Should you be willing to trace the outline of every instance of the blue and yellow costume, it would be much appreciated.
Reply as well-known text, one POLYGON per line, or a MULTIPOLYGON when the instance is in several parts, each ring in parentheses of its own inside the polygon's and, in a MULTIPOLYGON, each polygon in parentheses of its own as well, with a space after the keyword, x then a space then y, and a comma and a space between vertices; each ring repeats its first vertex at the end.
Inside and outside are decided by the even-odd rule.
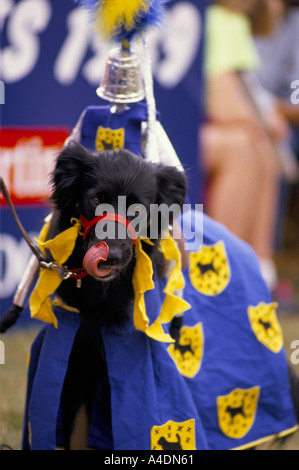
MULTIPOLYGON (((175 271, 179 289, 184 284, 181 306, 185 304, 179 339, 172 343, 168 335, 171 320, 176 311, 163 311, 168 294, 169 306, 174 305, 173 290, 167 291, 169 279, 158 281, 148 265, 144 277, 148 286, 143 293, 141 285, 138 291, 144 301, 135 302, 132 308, 132 321, 123 332, 102 328, 111 392, 111 406, 112 428, 107 427, 107 419, 102 411, 105 398, 98 393, 95 400, 88 444, 93 448, 120 450, 185 450, 246 448, 274 435, 292 432, 296 427, 294 407, 291 399, 286 357, 281 330, 276 315, 276 308, 262 279, 256 257, 249 246, 232 235, 222 226, 203 215, 203 244, 189 253, 189 264, 183 273, 175 271)), ((49 314, 50 302, 41 299, 47 313, 45 325, 38 335, 32 347, 29 366, 22 449, 54 449, 63 443, 60 397, 74 339, 80 324, 80 314, 58 305, 49 314)), ((111 113, 111 107, 87 108, 80 123, 79 141, 89 149, 126 148, 142 156, 141 123, 147 120, 146 108, 141 102, 120 113, 111 113)), ((193 214, 194 230, 201 229, 200 214, 193 214)), ((184 213, 181 223, 191 214, 184 213)), ((92 5, 97 2, 91 0, 83 2, 92 5)), ((53 278, 53 287, 59 281, 53 278)))
POLYGON ((143 154, 142 149, 142 129, 141 131, 142 122, 147 122, 147 106, 143 103, 139 101, 126 110, 120 113, 111 113, 111 105, 103 106, 93 106, 86 108, 82 121, 80 137, 80 144, 90 150, 96 150, 100 151, 108 149, 124 148, 140 156, 143 154))
MULTIPOLYGON (((101 402, 105 397, 97 396, 90 433, 89 445, 94 448, 121 450, 139 450, 180 448, 184 450, 244 448, 275 435, 291 432, 297 427, 290 389, 282 334, 275 312, 276 308, 260 275, 257 259, 249 246, 232 235, 221 225, 204 216, 203 244, 197 251, 189 252, 189 265, 184 272, 184 298, 192 307, 183 314, 183 324, 178 342, 172 343, 157 340, 134 327, 133 321, 123 333, 102 329, 106 353, 111 395, 112 430, 108 429, 100 412, 101 402)), ((24 449, 53 449, 62 443, 60 397, 70 352, 80 321, 79 314, 56 306, 54 311, 58 324, 58 329, 51 323, 42 329, 32 347, 30 363, 23 445, 24 449)), ((159 282, 153 277, 155 288, 145 292, 146 312, 151 325, 159 315, 164 299, 165 280, 159 282)), ((164 324, 163 328, 166 334, 170 324, 164 324)))

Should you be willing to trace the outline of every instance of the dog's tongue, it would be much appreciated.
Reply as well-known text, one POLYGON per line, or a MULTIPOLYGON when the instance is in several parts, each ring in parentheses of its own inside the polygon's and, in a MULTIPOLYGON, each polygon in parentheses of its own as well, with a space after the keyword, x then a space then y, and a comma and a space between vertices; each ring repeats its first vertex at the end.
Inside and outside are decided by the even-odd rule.
POLYGON ((107 268, 98 266, 100 261, 106 261, 108 256, 109 250, 108 245, 104 242, 100 242, 91 248, 90 248, 85 255, 83 261, 83 267, 90 275, 99 277, 103 277, 109 274, 113 269, 112 267, 107 268))

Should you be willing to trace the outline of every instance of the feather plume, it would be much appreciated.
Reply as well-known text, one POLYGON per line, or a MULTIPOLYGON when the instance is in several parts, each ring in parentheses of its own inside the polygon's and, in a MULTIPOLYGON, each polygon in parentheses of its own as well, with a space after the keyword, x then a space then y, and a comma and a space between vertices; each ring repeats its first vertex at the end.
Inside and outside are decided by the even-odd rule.
POLYGON ((163 22, 164 16, 164 5, 167 0, 73 0, 89 11, 90 17, 96 32, 101 38, 108 41, 115 40, 120 42, 125 40, 129 42, 138 37, 142 36, 150 30, 158 26, 163 22))

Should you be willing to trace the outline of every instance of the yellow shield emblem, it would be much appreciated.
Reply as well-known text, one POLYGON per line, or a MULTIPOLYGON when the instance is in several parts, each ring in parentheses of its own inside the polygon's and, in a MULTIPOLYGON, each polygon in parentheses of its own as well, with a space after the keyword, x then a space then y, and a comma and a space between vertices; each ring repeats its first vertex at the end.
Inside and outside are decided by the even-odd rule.
POLYGON ((192 378, 199 372, 201 366, 203 354, 203 348, 204 340, 202 324, 199 323, 192 327, 183 326, 180 331, 180 336, 179 340, 168 347, 168 351, 172 358, 176 364, 179 371, 182 375, 187 377, 192 378))
POLYGON ((259 385, 246 390, 240 389, 235 389, 229 394, 225 396, 221 396, 217 397, 217 404, 219 427, 224 434, 229 437, 239 439, 245 436, 253 425, 255 419, 259 395, 260 389, 259 385))
POLYGON ((283 346, 283 334, 276 313, 276 309, 278 305, 276 302, 274 302, 267 304, 262 302, 255 306, 248 306, 248 316, 250 321, 251 327, 256 337, 260 342, 274 353, 278 353, 283 346))
POLYGON ((196 450, 195 443, 195 423, 194 419, 192 419, 182 422, 177 422, 169 420, 168 422, 161 426, 154 426, 151 430, 151 450, 196 450))
POLYGON ((97 150, 101 151, 110 149, 115 150, 122 149, 124 146, 124 129, 122 128, 114 130, 109 128, 104 128, 100 126, 97 131, 96 140, 96 146, 97 150))
POLYGON ((221 241, 213 245, 202 245, 198 252, 190 253, 189 258, 189 274, 191 282, 194 288, 202 294, 209 296, 215 296, 221 293, 227 286, 230 280, 231 275, 229 262, 225 248, 224 242, 221 241))

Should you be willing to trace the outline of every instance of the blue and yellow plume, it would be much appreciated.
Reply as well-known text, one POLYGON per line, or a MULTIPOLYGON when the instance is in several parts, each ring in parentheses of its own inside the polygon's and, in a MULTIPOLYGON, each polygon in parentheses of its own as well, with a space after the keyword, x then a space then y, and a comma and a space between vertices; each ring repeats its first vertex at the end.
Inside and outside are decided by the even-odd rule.
POLYGON ((161 24, 164 17, 164 5, 167 0, 73 0, 77 3, 89 11, 93 25, 97 34, 104 40, 131 41, 137 37, 142 36, 151 29, 161 24))

